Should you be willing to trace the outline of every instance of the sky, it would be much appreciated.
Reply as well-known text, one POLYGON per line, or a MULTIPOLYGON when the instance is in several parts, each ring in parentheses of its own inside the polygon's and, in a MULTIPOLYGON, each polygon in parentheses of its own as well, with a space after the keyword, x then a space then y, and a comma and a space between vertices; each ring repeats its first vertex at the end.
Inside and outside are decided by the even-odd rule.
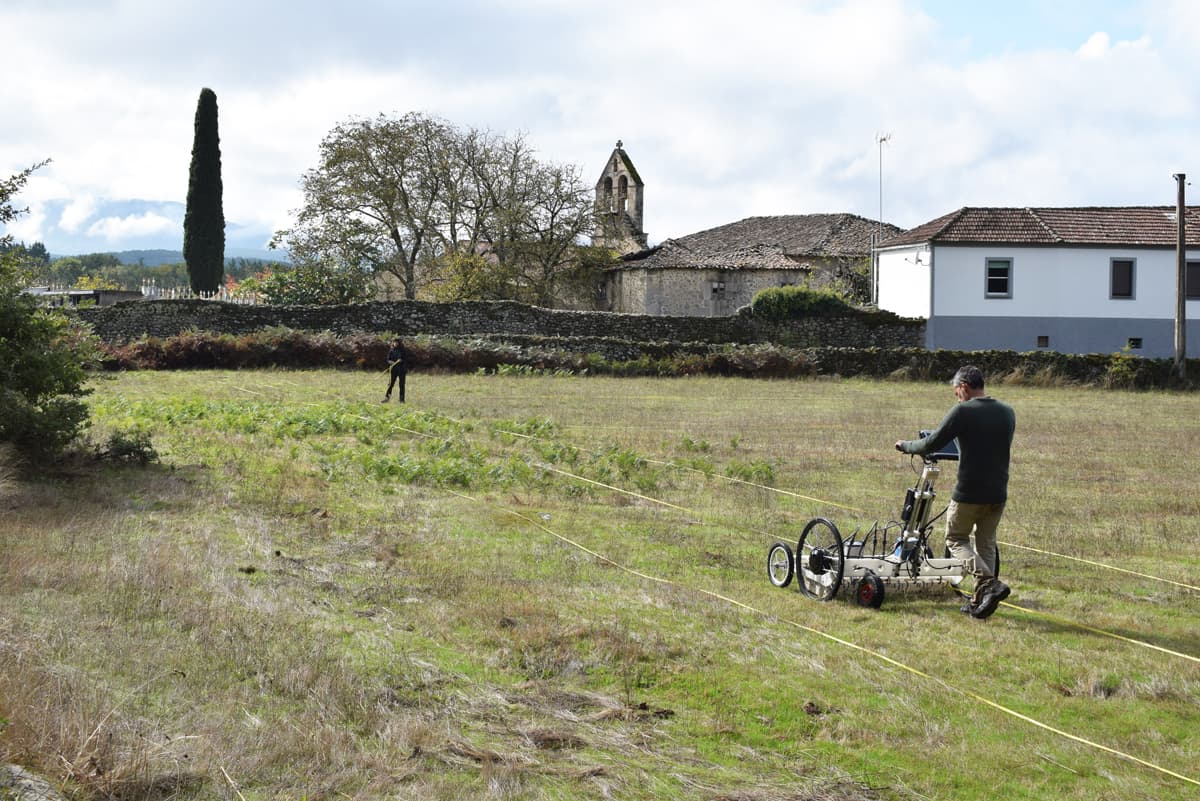
POLYGON ((1200 3, 1178 0, 655 0, 624 4, 591 0, 204 0, 0 0, 4 77, 0 84, 0 177, 48 158, 15 201, 30 210, 5 231, 59 255, 151 248, 180 249, 195 110, 201 88, 212 88, 218 99, 227 254, 265 249, 274 231, 289 227, 303 199, 299 178, 317 165, 318 145, 334 126, 350 119, 421 112, 499 134, 523 134, 544 161, 577 165, 588 187, 597 181, 618 139, 645 182, 644 226, 652 244, 752 216, 849 212, 910 228, 965 206, 1175 205, 1177 172, 1200 175, 1200 3))

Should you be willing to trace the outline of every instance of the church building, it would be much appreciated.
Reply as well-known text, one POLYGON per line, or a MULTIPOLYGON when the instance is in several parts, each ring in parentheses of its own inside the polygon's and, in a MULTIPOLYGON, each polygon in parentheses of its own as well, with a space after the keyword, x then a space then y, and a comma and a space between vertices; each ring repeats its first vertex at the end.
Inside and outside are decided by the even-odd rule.
POLYGON ((595 202, 597 229, 592 244, 610 248, 622 255, 644 249, 647 245, 647 236, 643 228, 644 184, 619 139, 595 188, 595 202))
POLYGON ((843 286, 868 267, 874 241, 901 233, 898 227, 848 213, 752 217, 650 246, 643 227, 644 183, 619 140, 595 188, 596 230, 592 244, 608 247, 621 255, 620 265, 606 270, 599 308, 613 312, 665 316, 729 316, 748 303, 763 289, 788 285, 843 286))

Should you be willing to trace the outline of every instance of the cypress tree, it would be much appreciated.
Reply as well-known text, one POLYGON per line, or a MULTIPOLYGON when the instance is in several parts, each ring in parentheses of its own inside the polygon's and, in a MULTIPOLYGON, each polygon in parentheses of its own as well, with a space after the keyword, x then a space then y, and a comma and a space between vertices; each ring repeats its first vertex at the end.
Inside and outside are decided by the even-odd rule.
POLYGON ((200 93, 195 116, 194 132, 184 224, 183 252, 192 291, 215 291, 220 286, 223 276, 225 237, 222 204, 222 187, 216 94, 210 89, 205 87, 200 93))

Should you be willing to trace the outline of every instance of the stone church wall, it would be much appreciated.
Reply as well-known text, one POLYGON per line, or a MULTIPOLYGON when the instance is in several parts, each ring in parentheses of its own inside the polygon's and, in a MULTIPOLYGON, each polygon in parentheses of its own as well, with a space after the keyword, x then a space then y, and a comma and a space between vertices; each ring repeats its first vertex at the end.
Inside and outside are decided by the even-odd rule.
POLYGON ((80 309, 68 312, 91 324, 100 338, 108 343, 122 343, 145 337, 166 338, 192 329, 237 335, 274 327, 345 334, 364 332, 389 333, 405 336, 429 335, 456 336, 507 334, 511 335, 614 339, 643 342, 774 343, 800 347, 924 347, 924 321, 900 319, 891 314, 862 312, 843 317, 815 317, 775 323, 756 319, 745 309, 725 317, 681 316, 654 316, 545 309, 507 301, 488 302, 432 303, 417 301, 379 302, 339 306, 250 306, 203 300, 163 300, 120 303, 115 306, 80 309))
POLYGON ((744 268, 735 270, 701 269, 647 269, 629 268, 609 271, 605 289, 610 311, 635 314, 726 317, 750 303, 760 290, 787 285, 819 286, 827 282, 841 265, 837 260, 814 260, 793 270, 744 268))
POLYGON ((805 284, 809 271, 798 268, 794 271, 773 270, 637 269, 616 270, 610 273, 606 287, 612 311, 626 313, 660 315, 723 317, 750 303, 758 292, 764 289, 786 285, 805 284))

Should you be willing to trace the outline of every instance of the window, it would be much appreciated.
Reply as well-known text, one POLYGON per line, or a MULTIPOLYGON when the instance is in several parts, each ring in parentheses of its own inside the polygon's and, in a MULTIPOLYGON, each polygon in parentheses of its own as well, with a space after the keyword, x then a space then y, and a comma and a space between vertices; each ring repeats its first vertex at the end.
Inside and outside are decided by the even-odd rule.
POLYGON ((1012 298, 1012 259, 1000 259, 988 258, 986 262, 985 289, 985 298, 1012 298))
POLYGON ((1037 348, 1049 348, 1049 335, 1037 335, 1037 348))
POLYGON ((1113 258, 1110 263, 1110 298, 1115 299, 1134 299, 1135 259, 1113 258))
POLYGON ((1143 341, 1141 337, 1130 337, 1127 341, 1127 349, 1134 350, 1141 349, 1143 346, 1143 341))
POLYGON ((1186 263, 1185 284, 1185 299, 1196 300, 1200 299, 1200 262, 1196 261, 1190 261, 1186 263))

